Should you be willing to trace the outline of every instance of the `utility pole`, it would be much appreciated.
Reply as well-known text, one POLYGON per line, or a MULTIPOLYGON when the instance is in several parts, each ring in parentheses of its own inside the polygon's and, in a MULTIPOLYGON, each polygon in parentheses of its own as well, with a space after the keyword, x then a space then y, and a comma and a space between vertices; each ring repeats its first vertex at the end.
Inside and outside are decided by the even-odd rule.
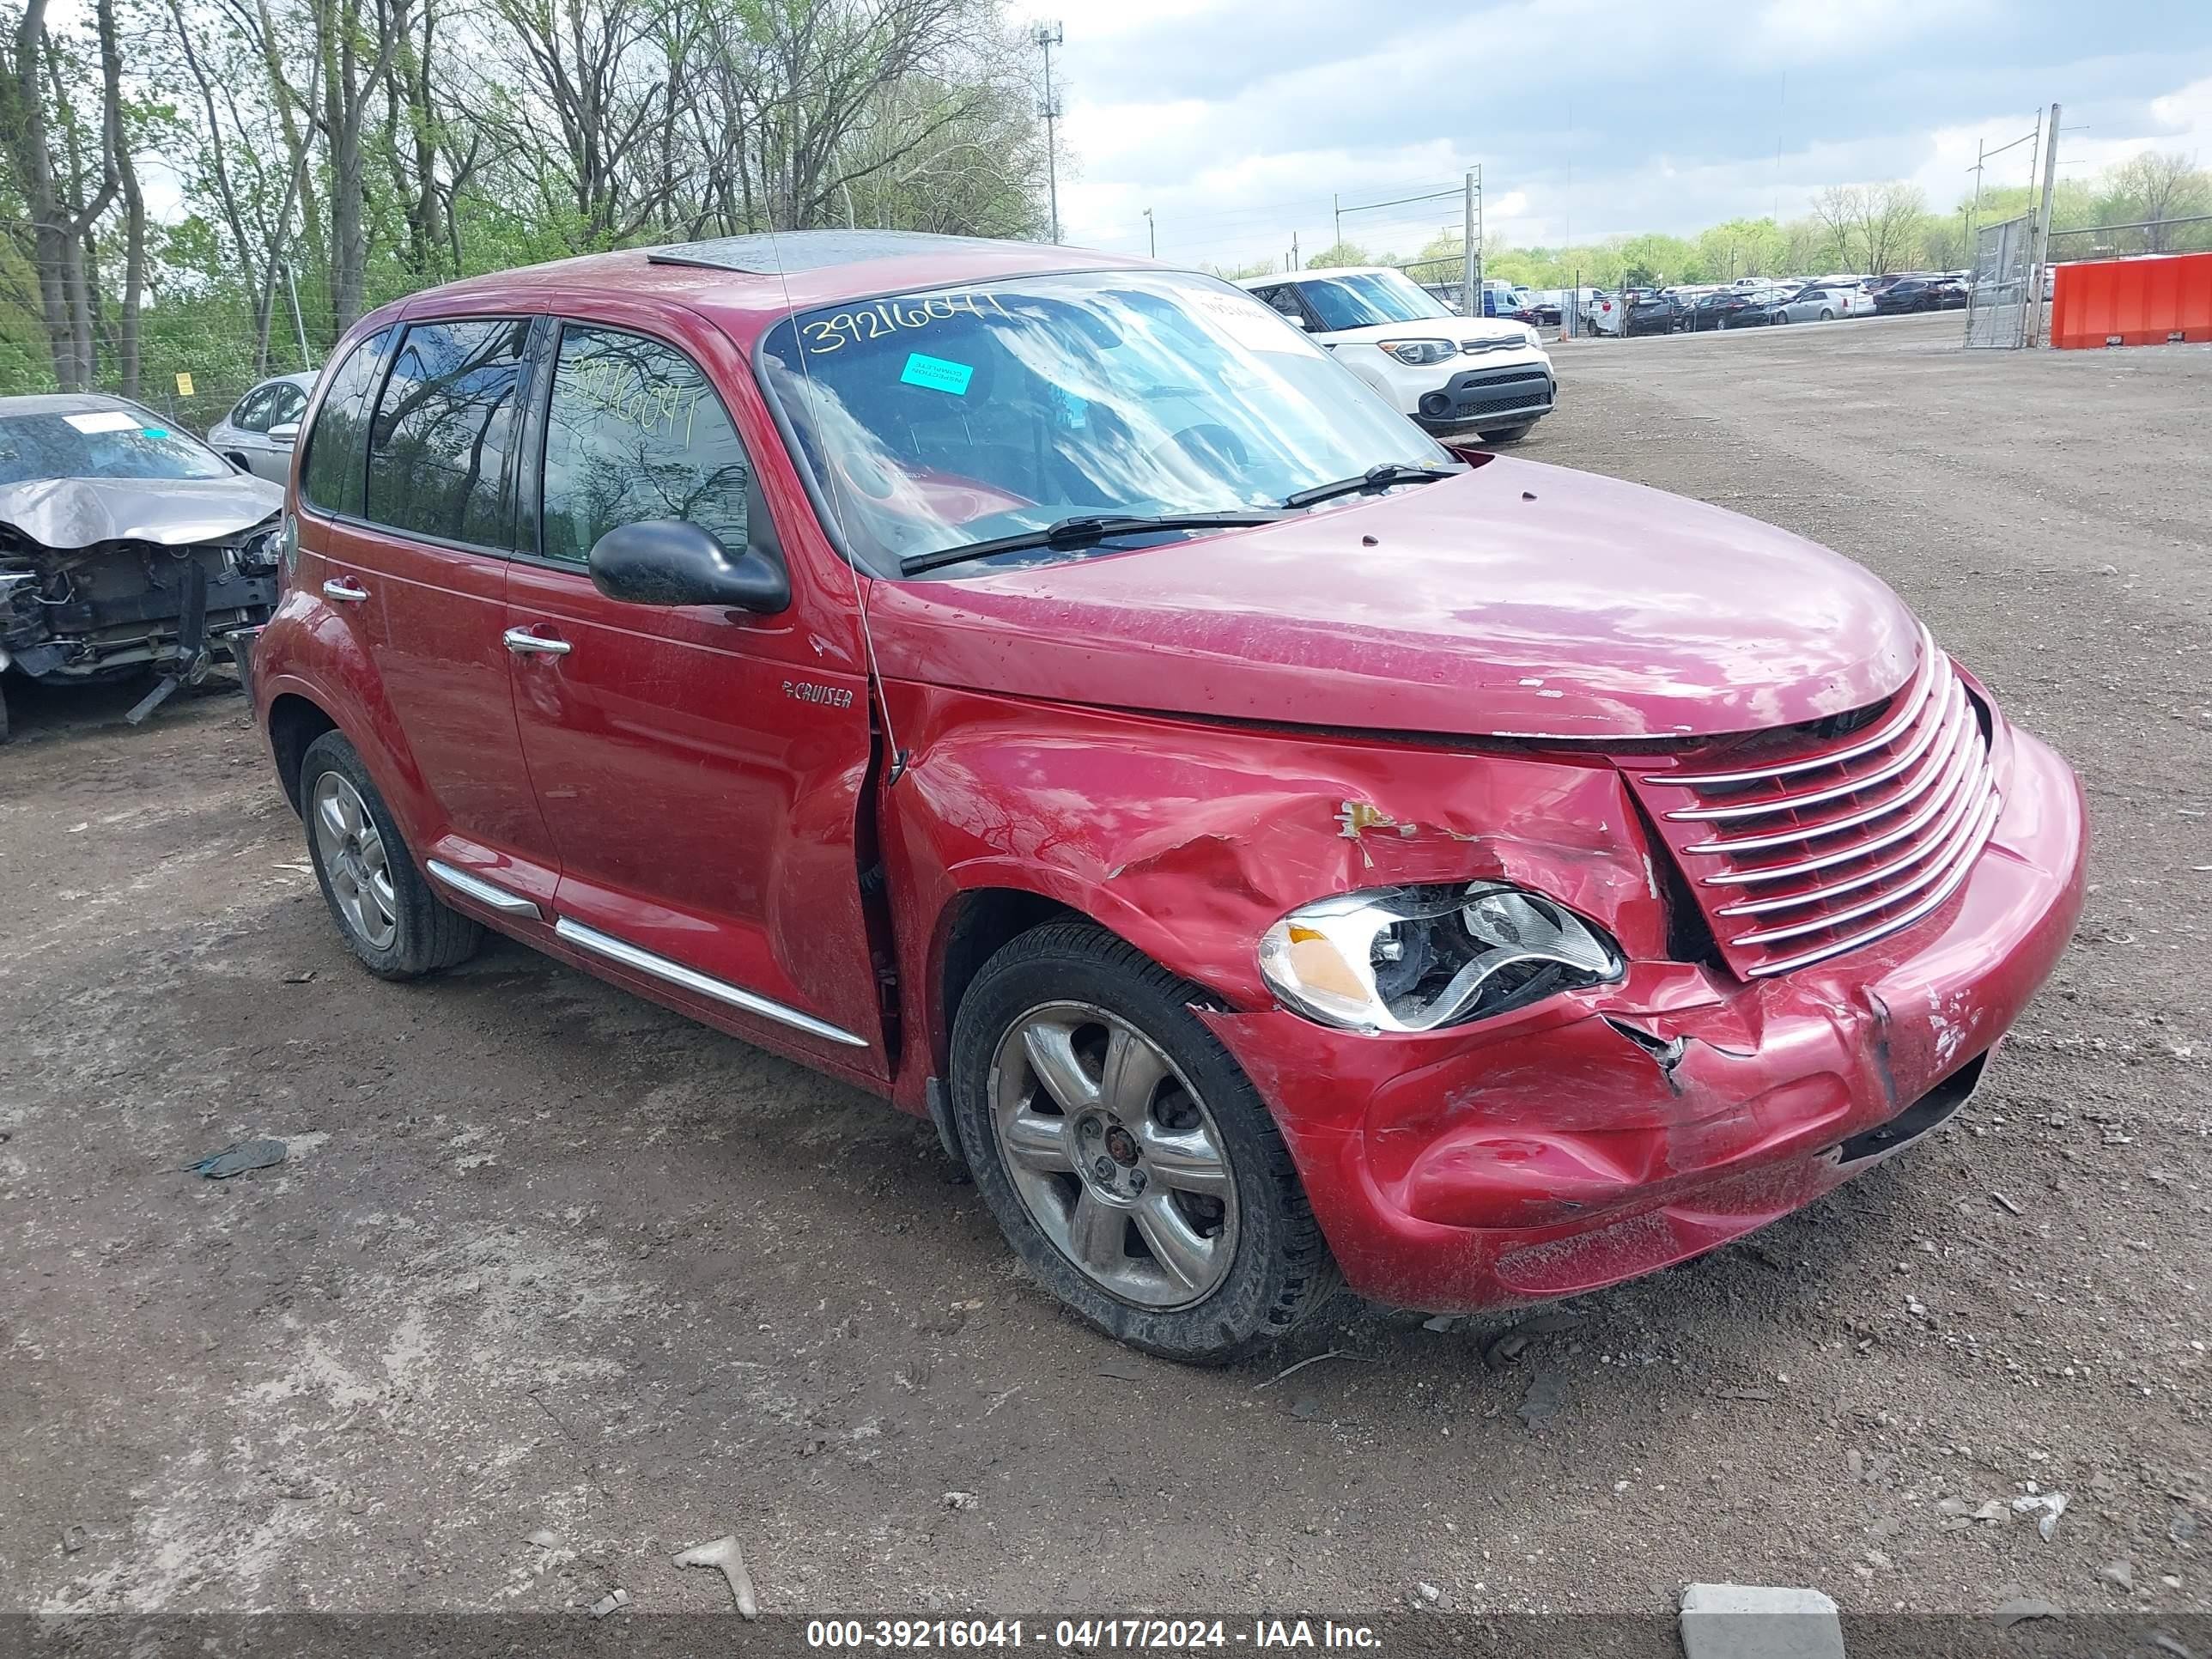
POLYGON ((1463 183, 1463 231, 1462 299, 1463 314, 1471 319, 1481 317, 1479 256, 1477 251, 1477 199, 1479 167, 1468 168, 1463 183))
POLYGON ((1294 271, 1303 268, 1299 246, 1298 234, 1294 230, 1292 239, 1290 257, 1290 269, 1294 271))
POLYGON ((2042 325, 2045 279, 2052 216, 2057 144, 2060 127, 2061 106, 2055 101, 2051 106, 2045 141, 2041 190, 2030 264, 2031 302, 2027 343, 2032 348, 2039 341, 2042 325))
POLYGON ((1969 211, 1967 229, 1968 240, 1971 245, 1978 216, 1985 158, 1985 140, 1978 140, 1978 156, 1973 170, 1976 180, 1972 207, 1969 211))
POLYGON ((1052 49, 1063 43, 1064 34, 1060 22, 1040 21, 1033 25, 1031 39, 1043 52, 1043 96, 1041 111, 1048 129, 1048 166, 1051 242, 1056 246, 1061 239, 1057 203, 1056 169, 1056 122, 1061 112, 1052 86, 1052 49))
POLYGON ((1157 258, 1156 224, 1152 210, 1148 207, 1141 210, 1147 222, 1148 247, 1149 257, 1157 258))
POLYGON ((1342 243, 1340 195, 1334 193, 1332 198, 1334 225, 1333 246, 1342 243))

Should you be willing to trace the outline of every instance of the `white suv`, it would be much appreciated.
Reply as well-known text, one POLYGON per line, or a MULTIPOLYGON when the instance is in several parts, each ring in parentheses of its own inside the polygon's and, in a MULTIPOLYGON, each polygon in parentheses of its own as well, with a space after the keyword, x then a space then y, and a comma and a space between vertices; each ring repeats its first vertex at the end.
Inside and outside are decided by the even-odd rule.
POLYGON ((1432 432, 1474 429, 1486 444, 1517 440, 1554 406, 1557 377, 1534 329, 1504 319, 1464 319, 1451 313, 1399 270, 1386 266, 1316 270, 1242 280, 1241 285, 1304 330, 1406 415, 1432 432))

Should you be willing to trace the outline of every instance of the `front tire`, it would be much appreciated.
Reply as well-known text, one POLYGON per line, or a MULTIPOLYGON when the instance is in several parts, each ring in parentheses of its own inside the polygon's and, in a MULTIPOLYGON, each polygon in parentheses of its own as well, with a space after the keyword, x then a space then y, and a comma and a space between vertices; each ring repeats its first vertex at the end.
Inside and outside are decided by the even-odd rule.
POLYGON ((395 822, 349 739, 333 730, 315 739, 302 757, 299 792, 311 861, 327 905, 348 946, 368 969, 383 979, 406 980, 455 965, 476 953, 483 938, 482 925, 441 903, 420 873, 395 822))
POLYGON ((1480 432, 1477 434, 1483 444, 1492 447, 1506 446, 1520 442, 1533 428, 1534 422, 1518 424, 1480 432))
POLYGON ((992 957, 967 990, 955 1019, 951 1063, 955 1121, 979 1189, 1010 1243, 1042 1284, 1090 1324, 1133 1346, 1185 1364, 1227 1364, 1278 1341, 1326 1303, 1339 1280, 1287 1150, 1256 1090, 1190 1007, 1206 994, 1089 924, 1052 923, 1021 935, 992 957))

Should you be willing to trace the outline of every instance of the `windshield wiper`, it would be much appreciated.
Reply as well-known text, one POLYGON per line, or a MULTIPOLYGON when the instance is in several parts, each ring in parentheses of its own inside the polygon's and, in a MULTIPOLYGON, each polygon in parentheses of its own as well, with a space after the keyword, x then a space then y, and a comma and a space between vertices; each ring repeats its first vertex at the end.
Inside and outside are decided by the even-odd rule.
POLYGON ((1252 508, 1224 511, 1157 515, 1097 515, 1065 518, 1045 528, 905 556, 900 561, 902 574, 915 574, 938 568, 1002 553, 1042 549, 1079 549, 1113 537, 1148 532, 1243 527, 1274 522, 1285 516, 1279 509, 1252 508))
POLYGON ((1282 504, 1286 510, 1303 507, 1344 495, 1382 489, 1394 485, 1439 480, 1465 471, 1465 467, 1398 463, 1384 463, 1370 468, 1361 475, 1299 490, 1285 497, 1282 504))

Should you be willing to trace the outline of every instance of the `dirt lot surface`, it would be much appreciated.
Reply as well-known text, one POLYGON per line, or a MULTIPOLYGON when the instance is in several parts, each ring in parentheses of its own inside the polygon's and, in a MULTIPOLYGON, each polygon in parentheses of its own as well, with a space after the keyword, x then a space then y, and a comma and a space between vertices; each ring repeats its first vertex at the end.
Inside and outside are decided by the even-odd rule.
POLYGON ((1819 1585, 1851 1610, 1986 1609, 2023 1592, 2077 1611, 2212 1609, 2212 1020, 2204 980, 2212 879, 2212 617, 2207 608, 2212 349, 1966 356, 1953 317, 1560 348, 1565 401, 1525 453, 1697 495, 1822 540, 1881 571, 2025 724, 2052 738, 2084 772, 2099 829, 2094 888, 2075 946, 1965 1114, 1936 1141, 1744 1243, 1644 1283, 1583 1300, 1485 1358, 1504 1322, 1427 1329, 1419 1316, 1349 1305, 1281 1356, 1238 1372, 1188 1372, 1116 1349, 1063 1318, 1021 1279, 970 1187, 953 1179, 924 1125, 504 944, 442 981, 393 987, 356 971, 322 910, 293 819, 234 694, 183 699, 140 731, 119 723, 128 697, 21 700, 0 791, 0 1606, 45 1609, 566 1609, 625 1586, 639 1609, 726 1607, 719 1578, 670 1566, 670 1550, 734 1531, 771 1611, 1379 1609, 1433 1598, 1442 1608, 1668 1610, 1692 1579, 1819 1585), (261 1133, 289 1143, 284 1165, 217 1184, 179 1171, 200 1154, 261 1133), (2048 1542, 2010 1501, 2040 1492, 2069 1500, 2048 1542))

